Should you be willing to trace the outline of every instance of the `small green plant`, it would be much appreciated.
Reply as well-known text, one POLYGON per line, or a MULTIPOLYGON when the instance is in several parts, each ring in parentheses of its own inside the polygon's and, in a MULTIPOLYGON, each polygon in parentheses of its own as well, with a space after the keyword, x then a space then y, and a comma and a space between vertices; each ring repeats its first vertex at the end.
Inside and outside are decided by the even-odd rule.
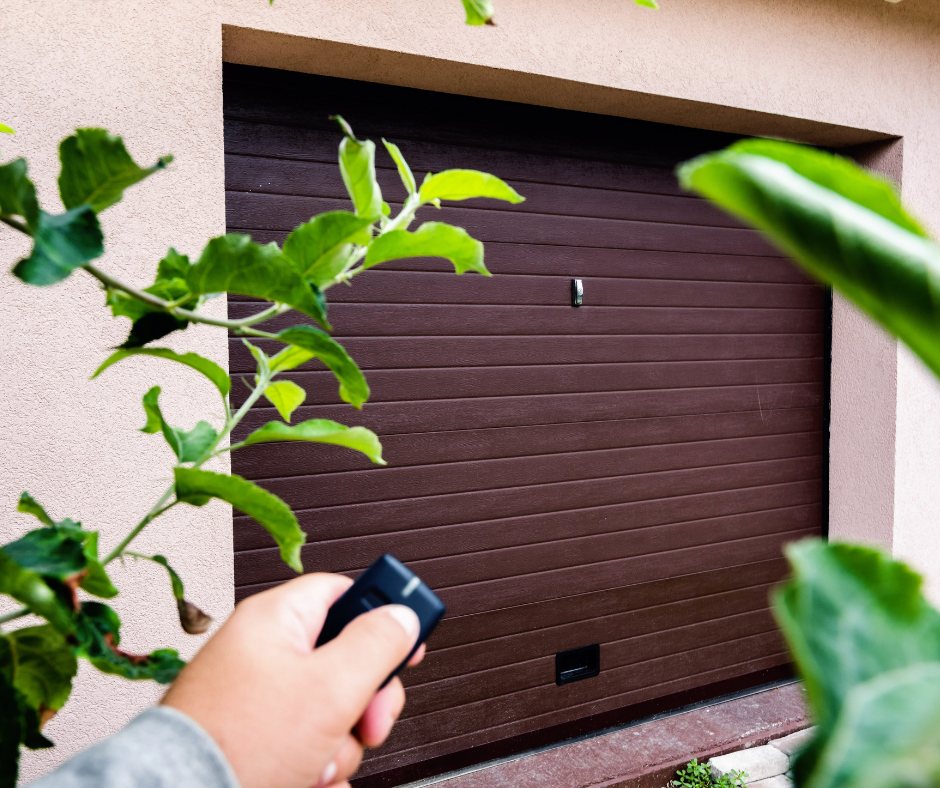
POLYGON ((676 772, 677 778, 670 783, 670 788, 744 788, 747 775, 743 772, 733 772, 720 776, 718 780, 714 779, 708 764, 699 764, 697 760, 693 758, 684 768, 676 772))
POLYGON ((409 195, 396 216, 384 200, 376 178, 374 142, 359 139, 340 117, 339 168, 354 208, 317 215, 292 231, 283 244, 256 244, 248 235, 228 234, 210 240, 195 261, 171 248, 158 265, 153 284, 140 290, 94 265, 105 249, 98 214, 122 199, 124 190, 168 166, 170 156, 145 169, 133 161, 122 140, 102 129, 80 129, 61 143, 59 189, 65 212, 48 213, 40 207, 23 158, 0 166, 0 222, 32 239, 32 252, 14 266, 13 273, 26 284, 42 286, 62 281, 78 269, 99 280, 112 315, 132 321, 126 341, 93 372, 93 378, 141 356, 157 357, 191 369, 218 392, 221 430, 202 420, 191 429, 173 426, 160 407, 160 385, 143 394, 144 433, 161 435, 174 455, 173 482, 119 543, 101 555, 98 532, 70 519, 55 519, 25 491, 16 508, 35 517, 41 526, 0 549, 0 593, 23 606, 0 617, 0 788, 15 785, 20 747, 52 747, 41 726, 67 702, 80 658, 102 671, 127 678, 171 682, 183 665, 176 651, 164 649, 143 656, 120 649, 120 618, 105 601, 119 594, 108 575, 109 563, 127 557, 154 561, 167 570, 182 628, 191 635, 206 631, 210 618, 184 596, 184 583, 164 556, 130 552, 134 539, 157 518, 178 505, 202 507, 212 499, 224 500, 266 527, 289 567, 303 572, 300 549, 306 538, 290 508, 278 497, 239 476, 204 469, 210 460, 255 443, 282 441, 326 443, 359 451, 376 463, 384 464, 379 438, 367 428, 318 419, 289 424, 307 393, 293 382, 275 379, 281 374, 313 361, 321 362, 337 379, 339 398, 358 410, 369 399, 370 389, 357 364, 329 334, 326 291, 336 283, 347 283, 382 262, 415 256, 447 258, 459 273, 474 271, 487 276, 482 245, 461 228, 431 220, 410 231, 418 209, 444 201, 486 197, 517 203, 524 199, 498 177, 473 170, 452 170, 427 175, 419 185, 398 146, 382 140, 409 195), (149 344, 196 323, 210 325, 242 337, 257 365, 248 396, 238 409, 230 408, 231 377, 214 362, 193 352, 181 353, 149 344), (209 299, 227 292, 269 301, 250 316, 232 320, 213 317, 201 309, 209 299), (234 444, 229 442, 233 430, 262 396, 275 406, 283 421, 271 421, 234 444), (276 331, 262 328, 267 321, 293 311, 309 321, 276 331), (43 624, 4 632, 1 626, 31 613, 45 620, 43 624))

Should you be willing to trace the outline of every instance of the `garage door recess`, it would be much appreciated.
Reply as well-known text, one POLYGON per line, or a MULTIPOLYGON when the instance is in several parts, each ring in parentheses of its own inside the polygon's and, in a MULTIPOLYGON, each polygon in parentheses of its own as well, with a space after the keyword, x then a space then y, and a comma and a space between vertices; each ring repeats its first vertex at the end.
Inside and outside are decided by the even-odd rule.
MULTIPOLYGON (((275 242, 313 214, 350 207, 335 163, 340 134, 326 116, 340 112, 360 137, 396 141, 417 174, 457 167, 483 169, 503 177, 528 199, 519 206, 479 200, 421 210, 420 220, 451 221, 483 241, 493 278, 454 275, 444 260, 397 261, 328 292, 335 332, 368 376, 374 395, 360 414, 339 402, 331 374, 312 364, 289 376, 309 393, 294 419, 327 418, 370 427, 382 436, 388 468, 376 468, 344 449, 276 444, 235 454, 233 470, 261 483, 294 506, 310 541, 302 553, 306 570, 357 573, 385 550, 408 562, 441 596, 450 608, 423 665, 407 674, 408 706, 390 741, 363 764, 364 784, 391 784, 564 736, 661 706, 757 682, 786 670, 787 657, 768 610, 767 590, 785 574, 781 545, 823 529, 828 407, 828 296, 757 235, 679 189, 672 171, 676 162, 729 143, 727 135, 648 123, 226 64, 224 78, 228 229, 275 242), (555 653, 599 642, 600 676, 558 687, 555 683, 555 653), (584 279, 584 307, 570 307, 570 278, 584 279)), ((235 590, 240 599, 291 576, 263 529, 235 513, 235 590)), ((378 179, 395 212, 405 193, 380 142, 378 179)), ((252 368, 240 340, 230 343, 233 373, 252 368)), ((277 417, 271 407, 255 407, 242 432, 277 417)), ((257 306, 232 298, 228 313, 239 318, 257 306)), ((243 400, 248 388, 235 384, 232 398, 243 400)))

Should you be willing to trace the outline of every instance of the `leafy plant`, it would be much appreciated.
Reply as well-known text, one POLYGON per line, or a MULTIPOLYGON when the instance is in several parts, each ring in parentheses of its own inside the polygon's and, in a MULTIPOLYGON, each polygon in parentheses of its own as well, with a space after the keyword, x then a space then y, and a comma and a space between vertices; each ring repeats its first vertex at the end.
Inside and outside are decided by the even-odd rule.
POLYGON ((693 758, 684 768, 676 772, 677 778, 670 783, 670 788, 745 788, 746 772, 732 772, 721 775, 715 779, 708 764, 699 764, 697 760, 693 758))
POLYGON ((418 209, 444 201, 486 197, 517 203, 524 199, 498 177, 474 171, 457 169, 428 175, 419 187, 399 148, 385 141, 409 195, 394 217, 376 179, 374 142, 357 139, 344 119, 336 117, 343 134, 338 163, 354 209, 317 215, 291 232, 283 245, 254 243, 248 235, 228 234, 210 240, 195 261, 171 248, 159 263, 153 284, 140 290, 93 265, 105 248, 97 215, 119 201, 127 188, 164 169, 172 159, 168 155, 147 168, 136 164, 119 138, 101 129, 80 129, 61 143, 59 189, 65 212, 54 214, 41 209, 23 158, 0 166, 0 222, 32 238, 31 253, 14 266, 13 273, 27 284, 43 286, 62 281, 79 268, 99 281, 113 316, 132 320, 126 341, 99 366, 92 378, 141 356, 156 357, 197 371, 218 393, 223 426, 218 431, 206 420, 188 430, 171 424, 160 405, 161 386, 153 386, 143 395, 144 433, 161 435, 176 457, 172 483, 128 534, 104 556, 99 553, 99 533, 69 519, 56 521, 26 492, 17 508, 39 519, 39 528, 0 548, 0 591, 23 606, 0 617, 0 626, 32 612, 46 623, 0 634, 0 787, 15 784, 20 747, 49 747, 40 727, 68 700, 79 657, 106 673, 168 683, 184 665, 174 650, 160 650, 147 655, 131 655, 120 648, 120 619, 110 606, 83 597, 112 598, 118 594, 108 575, 108 564, 126 556, 155 562, 166 568, 183 630, 194 634, 206 631, 211 619, 184 596, 183 582, 163 555, 146 556, 129 551, 133 541, 152 521, 178 505, 201 507, 213 499, 225 501, 257 520, 273 537, 286 564, 302 572, 300 549, 306 539, 291 509, 275 495, 240 477, 204 469, 211 459, 259 442, 294 441, 331 444, 359 451, 376 464, 384 464, 378 437, 367 428, 318 419, 289 424, 306 395, 302 388, 277 376, 317 360, 336 376, 339 398, 358 409, 369 399, 369 385, 355 362, 328 333, 326 290, 386 261, 419 255, 451 259, 458 274, 470 270, 487 276, 482 245, 459 227, 429 221, 410 231, 418 209), (236 411, 229 406, 231 378, 219 365, 193 352, 181 353, 149 344, 196 323, 211 325, 242 337, 257 365, 248 398, 236 411), (214 318, 202 311, 204 303, 223 292, 251 296, 271 302, 248 317, 235 320, 214 318), (234 445, 228 443, 233 430, 263 396, 285 420, 268 422, 234 445), (293 309, 310 320, 276 332, 263 330, 262 324, 293 309), (270 355, 248 339, 264 339, 281 349, 270 355))
MULTIPOLYGON (((873 548, 808 540, 787 548, 794 577, 774 593, 774 611, 806 687, 807 696, 818 725, 814 736, 794 764, 795 781, 802 788, 882 788, 940 784, 940 615, 921 594, 921 578, 908 567, 873 548)), ((688 162, 678 169, 681 182, 760 230, 818 279, 832 286, 909 345, 936 375, 940 375, 940 248, 902 204, 893 186, 840 157, 788 143, 754 139, 688 162)))

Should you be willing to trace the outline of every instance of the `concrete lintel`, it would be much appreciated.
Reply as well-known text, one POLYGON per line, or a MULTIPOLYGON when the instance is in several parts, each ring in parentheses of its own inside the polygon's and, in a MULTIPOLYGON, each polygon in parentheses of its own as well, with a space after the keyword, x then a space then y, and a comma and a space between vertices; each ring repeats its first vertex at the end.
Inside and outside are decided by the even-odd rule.
POLYGON ((855 128, 815 120, 595 84, 589 84, 555 76, 494 67, 411 53, 223 24, 223 60, 227 62, 288 70, 364 81, 601 114, 746 135, 779 137, 822 146, 841 147, 887 140, 897 136, 880 130, 855 128))

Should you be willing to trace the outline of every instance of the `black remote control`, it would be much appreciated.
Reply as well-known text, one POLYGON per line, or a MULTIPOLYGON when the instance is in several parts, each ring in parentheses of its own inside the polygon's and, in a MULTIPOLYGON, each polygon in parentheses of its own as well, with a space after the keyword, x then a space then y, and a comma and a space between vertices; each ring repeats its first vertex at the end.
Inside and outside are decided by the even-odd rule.
POLYGON ((385 686, 407 663, 418 649, 428 638, 445 613, 446 607, 432 590, 416 575, 391 555, 385 553, 358 577, 352 586, 330 607, 322 629, 315 645, 319 647, 335 638, 350 621, 376 607, 389 604, 398 604, 408 606, 417 614, 420 624, 420 633, 413 649, 397 668, 388 676, 381 686, 385 686))

